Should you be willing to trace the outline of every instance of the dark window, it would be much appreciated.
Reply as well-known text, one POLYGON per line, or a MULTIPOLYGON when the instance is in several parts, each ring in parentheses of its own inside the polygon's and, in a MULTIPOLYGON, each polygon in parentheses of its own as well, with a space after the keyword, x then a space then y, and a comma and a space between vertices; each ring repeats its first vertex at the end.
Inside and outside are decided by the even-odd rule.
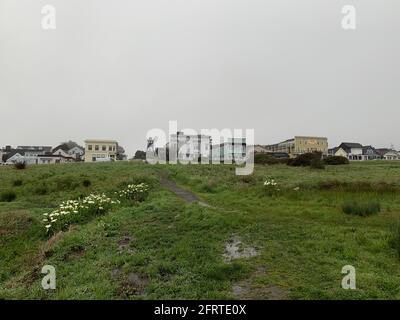
POLYGON ((99 149, 99 145, 95 145, 95 150, 98 151, 99 149))
POLYGON ((104 144, 102 147, 102 151, 106 151, 106 146, 104 144))
POLYGON ((92 150, 92 145, 88 145, 88 150, 92 150))

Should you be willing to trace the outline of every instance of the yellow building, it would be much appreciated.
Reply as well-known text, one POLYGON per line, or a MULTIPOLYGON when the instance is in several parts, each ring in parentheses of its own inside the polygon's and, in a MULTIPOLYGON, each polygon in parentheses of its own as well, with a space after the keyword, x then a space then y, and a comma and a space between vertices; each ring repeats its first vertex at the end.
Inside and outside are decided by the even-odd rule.
POLYGON ((102 140, 92 139, 90 140, 85 140, 85 162, 108 161, 112 161, 116 160, 116 156, 118 148, 118 143, 114 140, 102 140))
POLYGON ((318 137, 300 136, 296 136, 292 139, 290 139, 277 144, 271 145, 266 146, 266 149, 271 152, 280 152, 287 153, 291 157, 295 157, 298 155, 311 152, 319 151, 324 155, 328 155, 328 141, 326 137, 318 137))

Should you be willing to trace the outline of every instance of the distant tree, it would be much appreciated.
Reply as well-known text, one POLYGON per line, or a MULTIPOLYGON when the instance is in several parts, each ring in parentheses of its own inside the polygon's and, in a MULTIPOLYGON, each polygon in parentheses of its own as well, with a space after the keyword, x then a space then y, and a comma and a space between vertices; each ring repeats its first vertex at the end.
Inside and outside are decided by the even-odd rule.
POLYGON ((138 150, 135 152, 134 159, 136 159, 145 160, 146 158, 146 152, 144 151, 138 150))
POLYGON ((125 155, 125 151, 123 147, 119 145, 117 146, 117 150, 116 159, 119 160, 124 160, 128 157, 125 155))
POLYGON ((69 149, 71 149, 75 147, 79 147, 82 148, 79 144, 71 140, 68 141, 59 143, 62 145, 64 144, 68 146, 69 149))

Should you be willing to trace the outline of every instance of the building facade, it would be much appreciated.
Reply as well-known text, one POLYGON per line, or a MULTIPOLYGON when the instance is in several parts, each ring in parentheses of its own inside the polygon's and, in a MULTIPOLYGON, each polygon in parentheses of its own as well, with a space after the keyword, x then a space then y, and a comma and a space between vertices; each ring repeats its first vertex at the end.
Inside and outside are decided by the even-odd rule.
POLYGON ((267 152, 280 153, 287 153, 291 157, 295 157, 301 154, 313 152, 322 152, 323 155, 328 155, 328 139, 325 137, 298 136, 297 136, 295 137, 276 144, 264 146, 267 152))
POLYGON ((246 138, 228 138, 227 142, 222 143, 217 145, 212 145, 211 158, 213 162, 224 162, 228 163, 239 162, 244 162, 247 157, 247 149, 246 138))
POLYGON ((211 153, 211 137, 207 135, 187 135, 182 132, 178 132, 170 135, 170 140, 168 144, 169 161, 173 161, 175 159, 186 162, 200 162, 202 158, 204 162, 205 161, 209 161, 211 153))
POLYGON ((87 162, 110 161, 115 161, 118 149, 118 145, 117 141, 113 140, 104 140, 90 139, 85 141, 85 152, 84 161, 87 162))

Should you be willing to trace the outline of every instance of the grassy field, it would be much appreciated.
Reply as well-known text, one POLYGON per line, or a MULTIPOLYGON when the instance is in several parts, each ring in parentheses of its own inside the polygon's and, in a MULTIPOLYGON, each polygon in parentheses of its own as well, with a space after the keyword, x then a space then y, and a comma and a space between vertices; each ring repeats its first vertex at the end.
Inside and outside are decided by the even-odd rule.
POLYGON ((257 166, 252 176, 235 176, 234 167, 227 165, 183 165, 155 166, 133 162, 31 166, 22 171, 11 167, 0 167, 0 273, 0 298, 5 299, 222 299, 400 299, 400 264, 399 253, 394 241, 400 216, 400 162, 367 162, 341 166, 327 166, 325 170, 291 167, 283 165, 257 166), (50 236, 46 234, 42 220, 43 214, 52 211, 63 201, 86 196, 92 193, 104 193, 111 197, 128 182, 145 182, 151 186, 148 198, 140 203, 122 203, 106 213, 71 225, 70 229, 50 236), (185 202, 159 182, 162 177, 175 181, 179 186, 196 194, 208 206, 185 202), (367 206, 371 203, 378 204, 381 212, 364 216, 343 213, 343 206, 354 202, 367 206), (57 290, 43 290, 41 286, 41 268, 45 265, 54 265, 57 273, 57 290), (357 290, 341 289, 342 269, 345 265, 355 266, 357 274, 357 290), (237 243, 239 256, 230 260, 226 253, 237 243), (274 179, 278 184, 272 192, 263 184, 267 179, 274 179))

